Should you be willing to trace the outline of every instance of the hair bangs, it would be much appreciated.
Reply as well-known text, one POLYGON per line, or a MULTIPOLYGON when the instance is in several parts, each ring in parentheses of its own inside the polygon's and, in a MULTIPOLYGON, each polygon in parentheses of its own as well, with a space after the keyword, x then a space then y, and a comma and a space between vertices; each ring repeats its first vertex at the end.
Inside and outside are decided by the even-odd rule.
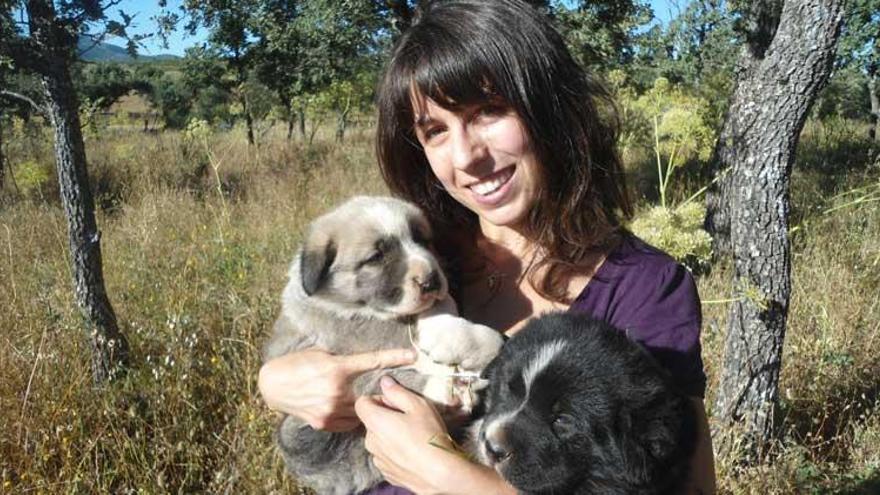
POLYGON ((420 58, 419 63, 412 72, 411 87, 416 96, 422 96, 431 100, 445 109, 454 110, 470 105, 484 102, 497 96, 491 67, 482 60, 481 53, 459 47, 447 47, 447 50, 432 50, 440 53, 430 53, 420 58))

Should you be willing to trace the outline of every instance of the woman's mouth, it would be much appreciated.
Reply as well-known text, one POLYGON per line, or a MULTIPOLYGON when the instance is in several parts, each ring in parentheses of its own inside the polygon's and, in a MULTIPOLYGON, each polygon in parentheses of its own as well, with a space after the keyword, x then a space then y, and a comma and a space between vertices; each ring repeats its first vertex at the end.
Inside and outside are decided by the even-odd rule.
POLYGON ((479 203, 489 205, 498 203, 503 198, 504 194, 509 188, 510 180, 514 175, 516 168, 515 166, 509 166, 486 177, 477 183, 473 184, 467 187, 473 192, 474 199, 479 203))

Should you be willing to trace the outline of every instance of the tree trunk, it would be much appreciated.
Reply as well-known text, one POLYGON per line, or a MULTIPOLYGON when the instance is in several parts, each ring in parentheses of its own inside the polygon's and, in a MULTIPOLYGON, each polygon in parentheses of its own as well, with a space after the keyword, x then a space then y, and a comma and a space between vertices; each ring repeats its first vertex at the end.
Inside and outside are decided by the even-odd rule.
POLYGON ((880 97, 878 85, 878 81, 879 77, 875 69, 874 73, 869 73, 868 78, 868 89, 869 93, 871 110, 869 134, 872 139, 876 139, 880 138, 880 97))
POLYGON ((343 108, 337 111, 336 142, 341 143, 343 142, 345 133, 347 128, 348 119, 351 109, 351 97, 347 97, 345 105, 343 108))
POLYGON ((345 112, 338 112, 337 117, 337 124, 335 134, 335 140, 338 144, 343 142, 347 126, 347 117, 345 112))
MULTIPOLYGON (((715 148, 712 163, 711 176, 717 178, 710 186, 706 195, 707 210, 704 228, 712 235, 714 257, 732 256, 731 231, 731 220, 732 176, 730 172, 735 161, 732 144, 737 138, 737 121, 730 115, 738 110, 735 89, 715 148)), ((760 0, 752 2, 740 2, 737 12, 740 17, 739 28, 745 41, 735 70, 736 74, 737 88, 741 88, 744 80, 752 76, 756 66, 765 55, 774 37, 779 24, 783 4, 782 0, 760 0)))
POLYGON ((246 122, 247 135, 247 139, 249 146, 255 146, 255 139, 253 127, 253 119, 250 110, 249 106, 247 103, 247 98, 243 99, 245 120, 246 122))
POLYGON ((282 92, 279 96, 283 106, 285 110, 285 120, 287 124, 287 132, 286 137, 287 141, 291 141, 293 133, 295 116, 294 116, 291 102, 289 97, 288 97, 282 92))
POLYGON ((305 107, 301 105, 298 111, 299 131, 300 136, 302 141, 305 142, 306 138, 305 107))
POLYGON ((811 105, 829 77, 842 18, 842 0, 786 0, 778 28, 765 53, 744 52, 745 61, 720 139, 718 153, 724 167, 732 167, 723 190, 729 218, 730 238, 734 261, 734 289, 741 297, 731 306, 723 367, 714 410, 723 424, 740 423, 741 445, 751 452, 760 452, 774 433, 774 417, 790 294, 790 247, 788 235, 790 174, 799 137, 811 105))
POLYGON ((73 51, 69 45, 71 37, 55 23, 54 3, 43 0, 30 0, 27 4, 31 35, 46 50, 45 57, 48 63, 43 66, 40 75, 45 94, 50 121, 54 130, 54 145, 62 206, 66 214, 76 299, 87 324, 92 353, 93 378, 97 384, 112 378, 127 363, 128 345, 126 338, 119 330, 116 317, 106 292, 103 278, 99 231, 96 224, 93 199, 88 180, 86 158, 76 97, 70 75, 70 64, 73 51))
POLYGON ((0 192, 2 192, 5 180, 5 163, 6 163, 4 151, 3 130, 4 132, 3 123, 3 116, 0 112, 0 192))

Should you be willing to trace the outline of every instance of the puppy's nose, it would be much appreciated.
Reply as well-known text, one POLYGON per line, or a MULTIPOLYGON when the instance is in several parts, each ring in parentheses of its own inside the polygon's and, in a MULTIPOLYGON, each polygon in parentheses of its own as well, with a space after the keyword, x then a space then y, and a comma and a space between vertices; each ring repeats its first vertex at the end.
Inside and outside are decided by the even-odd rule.
POLYGON ((431 271, 426 277, 415 277, 414 281, 419 287, 422 293, 425 294, 436 292, 441 288, 441 282, 439 272, 435 271, 431 271))
POLYGON ((487 455, 493 463, 498 463, 510 457, 511 453, 509 448, 496 440, 490 439, 485 440, 485 447, 487 455))

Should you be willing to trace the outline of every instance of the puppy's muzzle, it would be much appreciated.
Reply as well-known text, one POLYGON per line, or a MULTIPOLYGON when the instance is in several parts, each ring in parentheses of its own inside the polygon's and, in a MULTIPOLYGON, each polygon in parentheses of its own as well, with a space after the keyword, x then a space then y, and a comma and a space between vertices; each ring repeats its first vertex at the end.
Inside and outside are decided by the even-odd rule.
POLYGON ((484 450, 489 461, 494 465, 501 463, 510 458, 513 452, 512 446, 507 441, 506 434, 502 428, 494 427, 484 435, 483 443, 484 450))

